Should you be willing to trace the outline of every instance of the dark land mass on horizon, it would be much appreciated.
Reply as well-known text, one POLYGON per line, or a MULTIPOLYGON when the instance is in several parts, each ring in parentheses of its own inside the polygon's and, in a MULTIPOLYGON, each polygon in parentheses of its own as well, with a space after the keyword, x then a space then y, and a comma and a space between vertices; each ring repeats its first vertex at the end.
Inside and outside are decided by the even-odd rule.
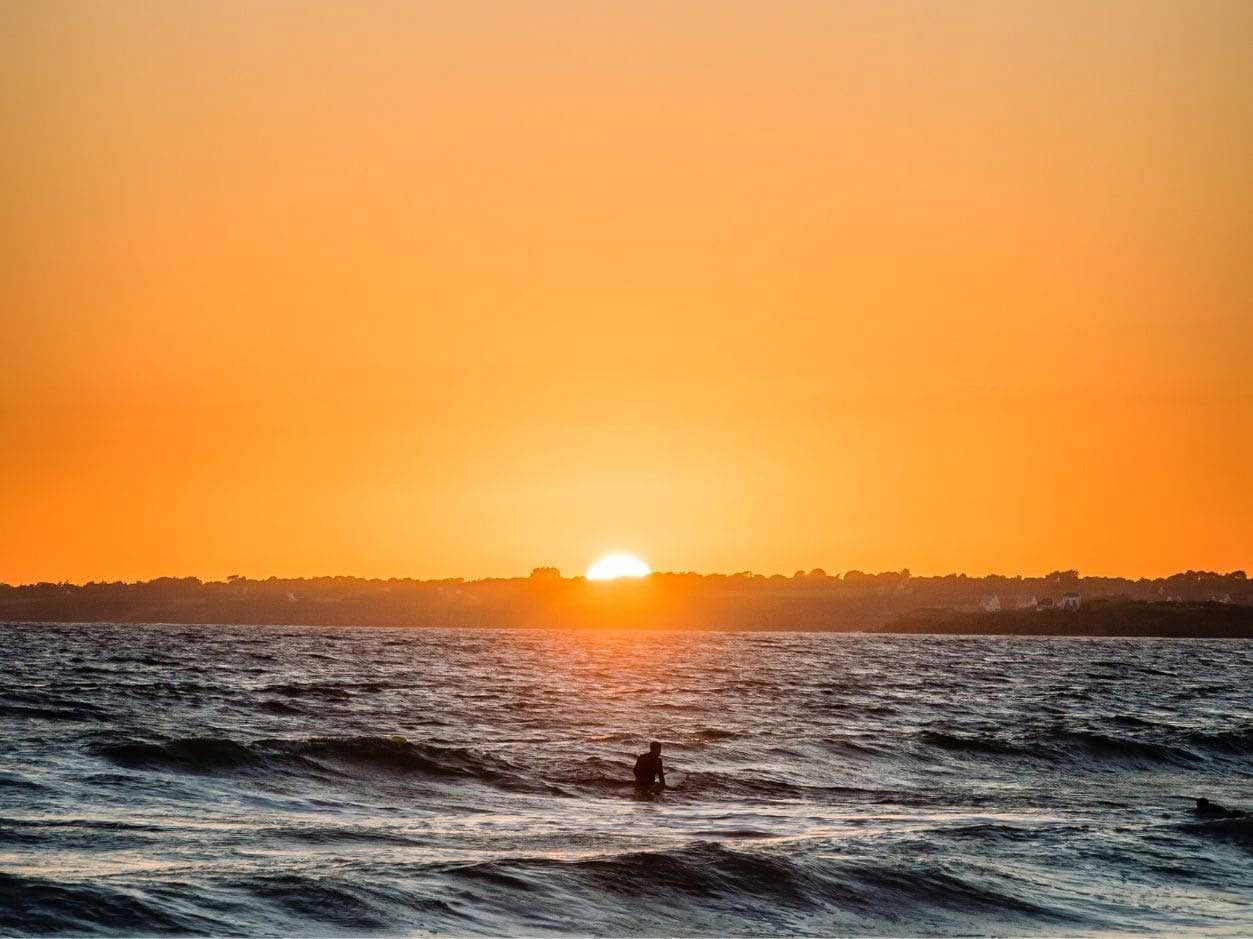
POLYGON ((1242 570, 1223 574, 1195 570, 1156 579, 1082 577, 1075 571, 1057 571, 1043 577, 951 575, 919 578, 906 571, 873 574, 851 571, 835 576, 818 569, 793 575, 655 573, 645 578, 598 582, 562 577, 555 568, 538 568, 528 577, 476 580, 367 579, 342 577, 254 580, 236 576, 206 583, 196 578, 164 578, 138 583, 0 585, 0 621, 344 626, 681 628, 736 630, 798 630, 1052 635, 1179 636, 1253 638, 1253 585, 1242 570))
POLYGON ((875 631, 887 633, 970 635, 1202 638, 1253 638, 1253 605, 1209 601, 1199 602, 1133 601, 1115 598, 1097 598, 1074 609, 1036 608, 965 612, 948 609, 915 611, 875 631))

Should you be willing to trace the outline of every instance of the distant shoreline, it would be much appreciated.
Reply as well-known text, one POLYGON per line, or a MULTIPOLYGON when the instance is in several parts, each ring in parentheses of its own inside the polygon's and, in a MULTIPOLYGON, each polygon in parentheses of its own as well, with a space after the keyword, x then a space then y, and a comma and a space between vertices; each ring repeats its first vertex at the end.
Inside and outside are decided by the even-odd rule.
POLYGON ((563 577, 552 568, 539 568, 528 577, 471 581, 370 580, 346 577, 253 580, 239 577, 205 583, 196 578, 164 578, 142 583, 37 584, 17 587, 0 584, 0 622, 314 626, 327 627, 687 629, 694 630, 969 634, 1253 638, 1253 586, 1242 570, 1224 574, 1192 571, 1154 580, 1083 577, 1070 570, 1039 577, 914 577, 907 571, 867 574, 855 571, 833 576, 819 570, 782 576, 658 573, 642 578, 599 582, 563 577))
POLYGON ((879 628, 875 632, 899 634, 1035 636, 1111 638, 1184 638, 1253 639, 1253 606, 1211 602, 1186 603, 1097 601, 1087 606, 1072 610, 1041 609, 965 612, 950 610, 928 610, 907 614, 898 621, 879 628))

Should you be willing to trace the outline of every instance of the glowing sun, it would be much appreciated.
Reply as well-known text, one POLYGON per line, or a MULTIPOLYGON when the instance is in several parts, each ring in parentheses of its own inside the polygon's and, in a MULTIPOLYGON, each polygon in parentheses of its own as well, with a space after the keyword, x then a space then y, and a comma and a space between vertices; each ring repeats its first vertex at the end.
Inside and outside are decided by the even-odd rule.
POLYGON ((586 576, 587 580, 612 580, 625 577, 643 577, 652 573, 649 565, 635 555, 628 553, 612 553, 599 558, 587 569, 586 576))

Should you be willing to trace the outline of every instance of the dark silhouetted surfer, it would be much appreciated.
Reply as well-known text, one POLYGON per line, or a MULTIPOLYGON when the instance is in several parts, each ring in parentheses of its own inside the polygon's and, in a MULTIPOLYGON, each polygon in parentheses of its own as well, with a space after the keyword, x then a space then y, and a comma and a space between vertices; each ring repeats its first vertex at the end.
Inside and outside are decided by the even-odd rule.
POLYGON ((661 754, 661 742, 654 741, 649 744, 649 752, 638 755, 634 769, 634 774, 637 786, 645 788, 665 788, 665 780, 664 769, 661 754))

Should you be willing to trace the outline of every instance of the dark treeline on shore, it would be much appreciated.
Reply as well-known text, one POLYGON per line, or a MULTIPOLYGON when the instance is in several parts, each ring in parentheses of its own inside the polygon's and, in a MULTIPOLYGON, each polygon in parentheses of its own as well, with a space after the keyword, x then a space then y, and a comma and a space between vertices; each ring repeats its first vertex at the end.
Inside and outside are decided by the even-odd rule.
POLYGON ((1058 571, 1042 577, 952 575, 916 578, 908 572, 827 574, 820 570, 792 575, 658 573, 642 579, 601 582, 562 577, 555 568, 538 568, 527 578, 464 580, 363 579, 348 577, 255 580, 233 576, 224 581, 203 582, 196 578, 164 578, 138 583, 0 585, 0 621, 488 627, 626 627, 740 629, 855 630, 1095 635, 1252 635, 1253 585, 1242 570, 1226 574, 1192 571, 1155 579, 1080 577, 1076 571, 1058 571))

